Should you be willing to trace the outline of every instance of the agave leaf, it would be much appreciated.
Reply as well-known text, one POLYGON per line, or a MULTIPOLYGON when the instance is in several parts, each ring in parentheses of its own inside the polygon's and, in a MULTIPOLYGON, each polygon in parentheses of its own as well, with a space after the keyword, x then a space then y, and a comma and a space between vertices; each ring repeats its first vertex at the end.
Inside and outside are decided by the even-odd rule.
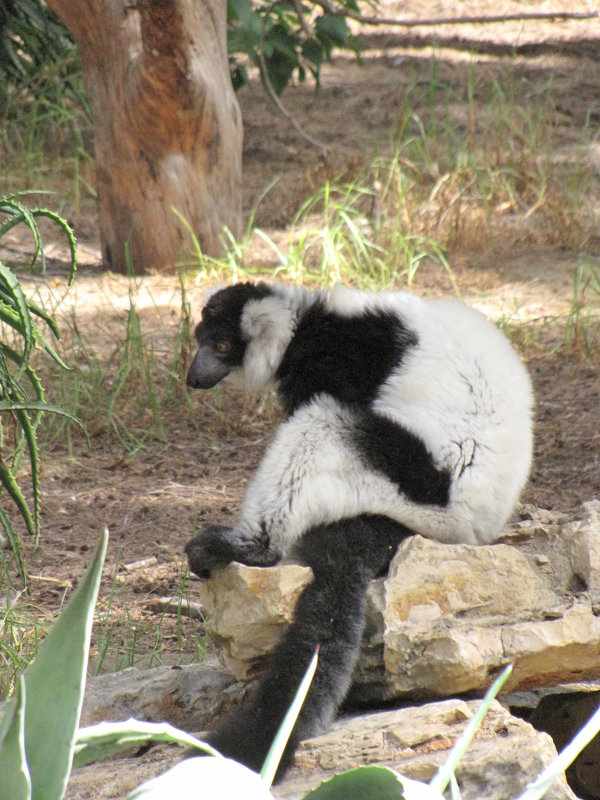
POLYGON ((24 680, 22 675, 18 682, 13 702, 7 706, 3 717, 0 721, 0 784, 4 796, 13 800, 31 800, 31 781, 25 753, 25 709, 26 693, 24 680))
POLYGON ((65 409, 50 403, 43 401, 22 401, 0 400, 0 411, 15 411, 22 410, 52 413, 65 417, 76 424, 87 436, 87 431, 85 425, 81 419, 71 412, 65 409))
POLYGON ((4 220, 0 223, 0 238, 18 224, 21 224, 24 220, 23 216, 17 211, 18 205, 14 204, 0 204, 0 213, 9 214, 8 218, 4 220))
POLYGON ((124 722, 104 722, 79 729, 77 733, 73 766, 77 768, 92 762, 101 760, 149 742, 173 743, 192 747, 213 756, 219 756, 217 751, 189 734, 166 723, 153 723, 131 719, 124 722))
MULTIPOLYGON (((27 377, 35 391, 36 397, 38 402, 44 402, 44 391, 40 380, 34 369, 29 365, 25 365, 23 368, 27 377)), ((0 361, 3 357, 8 358, 21 367, 22 361, 22 356, 6 344, 0 343, 0 361)), ((0 378, 7 371, 2 368, 3 365, 0 362, 0 378)))
POLYGON ((75 276, 77 263, 76 256, 76 239, 72 230, 68 223, 59 215, 49 209, 43 208, 36 208, 31 211, 32 217, 46 217, 55 223, 64 233, 69 247, 71 260, 71 269, 68 284, 70 286, 75 276))
POLYGON ((25 721, 25 748, 32 781, 32 800, 62 800, 70 773, 86 678, 89 644, 94 612, 108 540, 108 532, 105 531, 96 549, 86 572, 68 604, 39 648, 37 655, 24 674, 27 694, 25 721))
MULTIPOLYGON (((25 328, 19 315, 12 307, 0 301, 0 320, 13 328, 25 338, 26 333, 25 328)), ((68 371, 71 369, 62 359, 56 351, 45 338, 38 327, 31 321, 31 326, 33 334, 33 344, 41 344, 46 351, 53 359, 57 363, 64 369, 68 371)), ((25 354, 20 358, 24 361, 27 354, 25 354)))
POLYGON ((12 407, 22 429, 28 447, 31 469, 32 490, 33 498, 33 518, 35 533, 35 543, 37 546, 39 538, 40 522, 39 518, 40 512, 39 457, 35 429, 35 427, 30 418, 27 410, 23 408, 19 408, 17 404, 13 404, 12 407))
POLYGON ((38 339, 40 343, 44 349, 59 366, 63 369, 67 371, 71 371, 71 367, 67 364, 53 347, 49 343, 42 335, 38 329, 36 329, 36 334, 38 339))
MULTIPOLYGON (((35 537, 35 526, 28 506, 24 496, 11 470, 0 456, 0 482, 4 487, 15 503, 26 525, 29 534, 35 537)), ((0 405, 5 405, 10 406, 10 402, 3 401, 0 405)))
POLYGON ((12 271, 0 261, 0 276, 14 304, 15 309, 21 322, 23 327, 24 347, 23 359, 26 362, 34 344, 34 340, 31 317, 25 296, 18 280, 12 271))
POLYGON ((41 307, 28 298, 27 302, 31 312, 44 321, 48 326, 56 338, 60 340, 62 337, 60 330, 53 316, 44 311, 41 307))
POLYGON ((4 221, 0 227, 0 237, 17 224, 22 222, 29 228, 33 238, 35 247, 34 253, 30 262, 30 269, 33 269, 42 250, 42 243, 40 234, 32 212, 25 206, 13 199, 16 196, 7 199, 9 200, 0 207, 0 211, 9 214, 9 219, 4 221))
MULTIPOLYGON (((306 795, 304 800, 363 800, 367 798, 371 800, 402 800, 405 796, 402 780, 394 771, 385 767, 373 766, 367 766, 354 769, 341 773, 322 783, 306 795)), ((423 800, 431 800, 433 795, 423 794, 423 800)), ((424 785, 425 790, 430 788, 424 785)), ((411 795, 416 798, 416 794, 411 795)))
POLYGON ((0 504, 0 524, 4 530, 8 539, 10 546, 15 558, 18 571, 21 579, 25 588, 27 588, 27 576, 22 554, 22 544, 20 538, 13 528, 10 518, 2 506, 0 504))
POLYGON ((234 798, 243 798, 243 800, 273 800, 273 796, 258 774, 238 762, 224 758, 204 758, 196 757, 180 762, 166 772, 140 786, 127 796, 127 800, 194 800, 201 797, 205 800, 218 800, 234 798))

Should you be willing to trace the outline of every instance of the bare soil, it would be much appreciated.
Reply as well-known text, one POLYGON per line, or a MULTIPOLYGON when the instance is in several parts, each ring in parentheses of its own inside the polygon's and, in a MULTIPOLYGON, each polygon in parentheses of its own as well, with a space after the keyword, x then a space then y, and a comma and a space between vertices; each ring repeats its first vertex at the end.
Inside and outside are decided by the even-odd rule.
MULTIPOLYGON (((158 598, 195 592, 183 584, 185 542, 204 521, 233 521, 248 479, 280 417, 272 398, 245 398, 225 388, 214 395, 193 395, 193 419, 182 401, 167 413, 163 440, 150 435, 137 455, 128 457, 108 433, 105 419, 92 426, 89 449, 83 438, 75 438, 71 454, 58 445, 44 455, 42 471, 42 533, 39 549, 30 551, 31 601, 51 616, 78 579, 103 526, 109 527, 111 539, 100 608, 111 608, 110 651, 104 660, 98 633, 91 666, 106 669, 160 659, 166 663, 195 657, 193 639, 198 623, 156 610, 158 598)), ((367 29, 362 65, 342 55, 325 68, 319 94, 306 84, 289 88, 282 100, 309 133, 327 142, 327 154, 302 139, 254 85, 239 94, 245 121, 245 207, 249 213, 263 189, 274 179, 278 181, 257 208, 256 221, 276 241, 282 241, 295 211, 327 178, 359 176, 375 154, 391 153, 398 109, 408 82, 422 84, 426 96, 431 76, 431 54, 435 50, 439 81, 464 93, 470 64, 481 74, 518 84, 520 74, 543 93, 551 81, 556 138, 567 149, 580 142, 582 125, 587 120, 588 148, 596 148, 600 115, 600 22, 512 22, 500 25, 401 29, 367 29)), ((531 371, 537 396, 535 465, 523 501, 574 515, 582 502, 600 495, 600 355, 563 345, 565 320, 572 300, 572 276, 579 249, 558 246, 554 232, 525 225, 508 229, 494 239, 454 241, 449 257, 463 297, 494 317, 508 320, 507 329, 531 371)), ((101 272, 94 214, 74 215, 73 223, 80 240, 81 272, 60 313, 76 309, 78 330, 99 349, 109 352, 124 331, 129 285, 125 279, 101 272)), ((157 274, 141 280, 136 304, 148 335, 153 337, 156 357, 167 359, 179 309, 176 278, 157 274)), ((398 16, 438 16, 573 8, 571 3, 463 2, 407 0, 403 3, 383 3, 385 13, 398 16)), ((438 294, 452 292, 444 271, 430 264, 419 271, 414 290, 438 294)), ((47 280, 60 293, 64 284, 64 267, 57 243, 47 280)), ((200 279, 189 286, 189 298, 197 314, 206 286, 200 279)), ((591 234, 578 248, 600 255, 598 240, 591 234)), ((596 10, 591 0, 580 7, 596 10)))

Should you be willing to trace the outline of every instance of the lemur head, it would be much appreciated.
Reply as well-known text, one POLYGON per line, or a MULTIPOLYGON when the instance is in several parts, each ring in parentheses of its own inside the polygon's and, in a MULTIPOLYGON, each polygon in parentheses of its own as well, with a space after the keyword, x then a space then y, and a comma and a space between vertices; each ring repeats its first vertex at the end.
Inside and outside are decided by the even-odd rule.
POLYGON ((206 389, 212 388, 232 372, 241 370, 246 389, 258 389, 273 378, 294 331, 296 316, 292 308, 291 299, 281 287, 270 287, 265 284, 240 283, 219 291, 212 295, 204 307, 201 321, 194 330, 198 348, 187 375, 187 385, 193 388, 206 389))

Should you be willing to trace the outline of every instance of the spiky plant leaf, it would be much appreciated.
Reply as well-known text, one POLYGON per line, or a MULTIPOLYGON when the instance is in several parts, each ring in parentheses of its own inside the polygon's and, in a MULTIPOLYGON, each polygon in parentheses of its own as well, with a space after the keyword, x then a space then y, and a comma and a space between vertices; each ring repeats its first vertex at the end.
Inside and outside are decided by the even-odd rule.
POLYGON ((5 290, 9 295, 18 319, 22 327, 23 345, 24 343, 23 361, 27 363, 30 352, 34 345, 34 342, 31 317, 28 305, 20 284, 17 278, 10 269, 0 262, 0 280, 5 290))
MULTIPOLYGON (((22 543, 19 536, 14 529, 10 518, 0 503, 0 524, 3 528, 14 556, 19 576, 24 586, 27 587, 27 576, 25 566, 22 555, 22 543)), ((2 554, 2 561, 4 567, 5 565, 5 560, 2 554)))
POLYGON ((25 712, 25 750, 32 781, 32 800, 63 800, 71 768, 85 685, 91 632, 94 612, 108 540, 108 531, 105 531, 96 549, 86 572, 68 604, 39 648, 37 655, 24 674, 27 697, 25 712))
MULTIPOLYGON (((384 767, 374 766, 356 768, 336 775, 332 778, 325 781, 305 796, 305 800, 362 800, 367 797, 371 800, 403 800, 405 796, 402 780, 393 770, 384 767)), ((440 800, 438 795, 435 800, 440 800)), ((425 789, 429 788, 425 784, 425 789)), ((423 795, 424 800, 427 795, 423 795)))
POLYGON ((0 458, 0 482, 11 498, 17 507, 26 525, 29 534, 35 537, 35 525, 31 514, 24 496, 9 466, 0 458))
POLYGON ((13 800, 31 800, 31 781, 25 753, 25 712, 26 692, 24 680, 21 675, 17 685, 13 703, 9 704, 0 723, 0 784, 4 796, 13 800))
POLYGON ((220 756, 212 747, 187 733, 165 723, 155 723, 131 719, 124 722, 104 722, 83 728, 78 730, 74 758, 74 767, 80 767, 86 764, 110 757, 149 742, 158 742, 183 745, 194 748, 213 756, 220 756))
MULTIPOLYGON (((0 484, 12 499, 28 530, 38 543, 40 510, 39 463, 36 430, 44 411, 62 414, 82 427, 82 423, 73 415, 55 406, 45 403, 41 381, 30 363, 30 355, 35 347, 44 349, 58 365, 65 369, 69 368, 45 336, 42 328, 34 320, 42 322, 55 338, 60 338, 60 332, 53 317, 27 298, 17 277, 9 267, 0 262, 0 323, 12 328, 22 346, 22 350, 0 340, 0 412, 9 412, 14 432, 12 455, 4 453, 4 421, 0 418, 0 484), (30 510, 16 477, 24 451, 28 452, 31 468, 33 500, 33 514, 30 510), (17 369, 9 369, 8 361, 15 365, 17 369), (31 389, 35 397, 32 402, 29 398, 31 389)), ((0 224, 0 237, 21 222, 30 230, 34 245, 34 251, 29 267, 34 268, 40 260, 42 271, 45 267, 45 258, 42 241, 36 220, 40 217, 49 219, 62 230, 67 239, 71 258, 70 285, 76 272, 76 244, 74 235, 67 222, 54 212, 45 208, 29 209, 19 201, 23 194, 0 197, 0 214, 6 217, 0 224)), ((4 507, 0 506, 0 525, 4 528, 13 552, 21 579, 26 585, 26 574, 20 540, 4 507)))

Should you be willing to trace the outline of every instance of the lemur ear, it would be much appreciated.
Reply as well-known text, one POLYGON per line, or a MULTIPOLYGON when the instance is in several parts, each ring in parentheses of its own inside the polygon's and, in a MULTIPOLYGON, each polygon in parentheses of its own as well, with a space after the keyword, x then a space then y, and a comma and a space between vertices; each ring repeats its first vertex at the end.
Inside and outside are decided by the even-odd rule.
POLYGON ((247 343, 247 347, 243 366, 246 389, 254 390, 258 389, 273 379, 285 351, 293 335, 295 324, 295 316, 283 297, 272 295, 261 299, 249 301, 243 311, 240 325, 242 334, 247 343))

